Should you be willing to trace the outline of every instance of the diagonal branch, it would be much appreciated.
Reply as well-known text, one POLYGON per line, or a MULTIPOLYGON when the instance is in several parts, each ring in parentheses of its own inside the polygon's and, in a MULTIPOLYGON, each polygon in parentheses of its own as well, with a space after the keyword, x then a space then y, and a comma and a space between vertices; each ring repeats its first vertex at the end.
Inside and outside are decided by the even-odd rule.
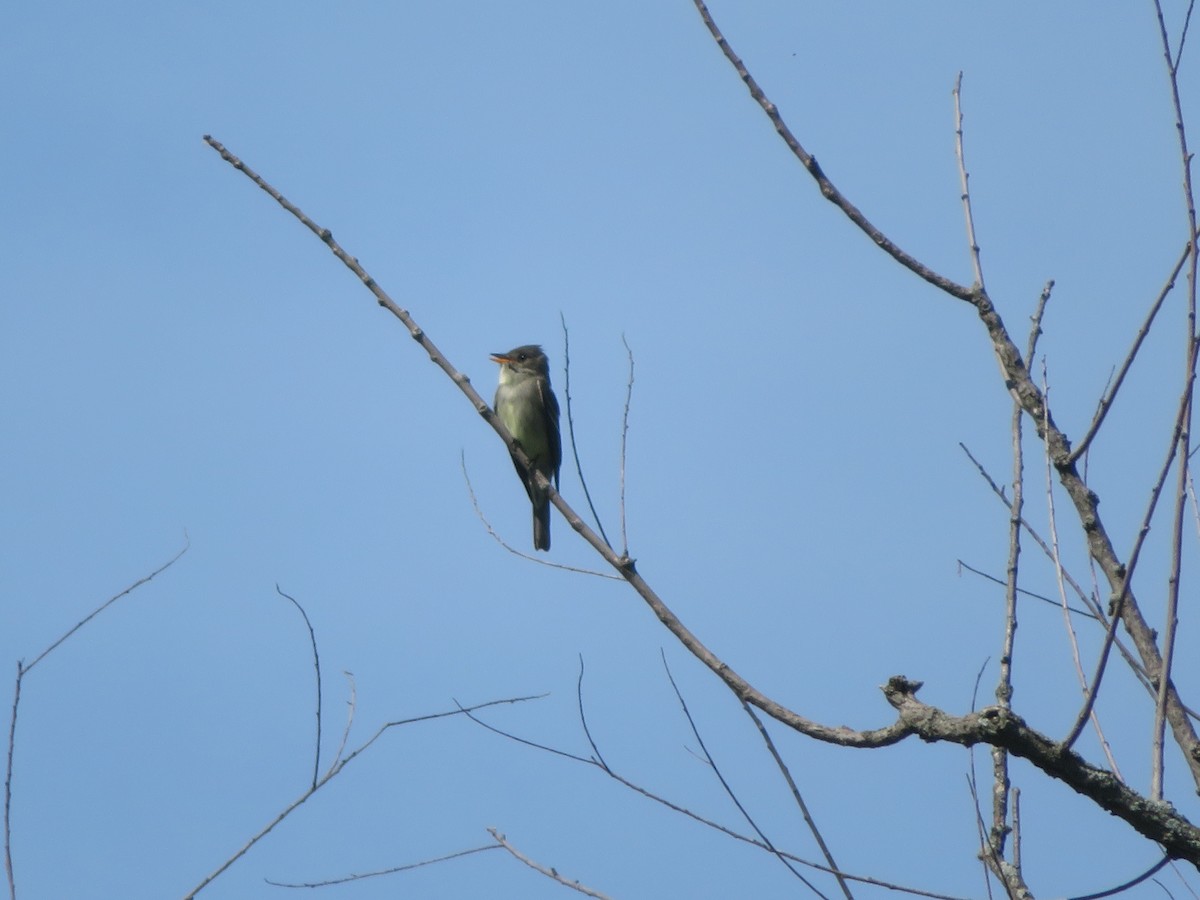
POLYGON ((262 178, 211 136, 204 136, 205 142, 227 162, 245 175, 322 240, 374 295, 380 305, 399 319, 436 365, 443 370, 467 397, 480 415, 501 437, 511 454, 517 458, 570 524, 639 594, 658 618, 682 644, 729 687, 738 698, 757 707, 768 715, 809 736, 826 742, 855 747, 879 747, 895 743, 910 735, 910 729, 898 722, 879 729, 857 731, 843 726, 831 727, 812 721, 785 707, 755 688, 709 649, 684 625, 636 570, 635 560, 625 555, 620 556, 587 525, 544 476, 531 467, 529 458, 491 408, 471 385, 469 378, 454 367, 410 315, 389 296, 353 257, 338 244, 329 230, 318 225, 262 178))
POLYGON ((804 819, 830 869, 835 875, 846 900, 853 900, 853 896, 846 879, 842 874, 821 832, 811 814, 789 769, 778 750, 765 725, 751 707, 743 702, 742 707, 757 728, 777 767, 783 776, 804 819))
POLYGON ((874 225, 856 206, 849 201, 825 174, 816 160, 797 139, 779 113, 777 107, 767 97, 728 42, 712 18, 703 0, 693 0, 704 23, 727 59, 733 66, 755 100, 766 114, 784 142, 817 183, 822 195, 836 206, 880 248, 907 269, 952 296, 973 303, 976 289, 958 284, 936 272, 903 250, 874 225))
POLYGON ((1110 386, 1101 399, 1092 422, 1084 436, 1069 454, 1072 461, 1078 460, 1087 451, 1103 423, 1155 319, 1167 296, 1173 288, 1183 266, 1192 253, 1190 241, 1185 247, 1162 288, 1150 308, 1134 339, 1133 343, 1110 386))

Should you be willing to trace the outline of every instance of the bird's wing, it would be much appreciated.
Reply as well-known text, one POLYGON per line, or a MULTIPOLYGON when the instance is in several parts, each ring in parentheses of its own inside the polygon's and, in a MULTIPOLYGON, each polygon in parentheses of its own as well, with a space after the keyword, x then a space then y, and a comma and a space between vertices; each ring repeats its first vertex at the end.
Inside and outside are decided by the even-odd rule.
POLYGON ((547 419, 547 428, 555 486, 557 490, 559 481, 559 470, 561 465, 562 455, 561 438, 559 425, 560 413, 559 405, 555 395, 549 385, 549 381, 542 378, 539 382, 539 389, 542 394, 543 406, 547 419))

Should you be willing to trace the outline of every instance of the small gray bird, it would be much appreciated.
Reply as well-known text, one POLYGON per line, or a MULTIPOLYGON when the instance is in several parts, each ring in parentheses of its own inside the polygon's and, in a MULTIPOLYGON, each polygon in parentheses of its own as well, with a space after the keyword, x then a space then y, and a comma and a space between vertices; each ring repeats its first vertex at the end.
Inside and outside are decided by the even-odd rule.
MULTIPOLYGON (((492 354, 491 359, 500 365, 499 383, 494 403, 496 413, 530 459, 535 470, 558 486, 562 452, 559 425, 559 406, 550 384, 548 359, 539 345, 524 345, 505 353, 492 354)), ((539 490, 531 478, 527 478, 514 456, 514 465, 525 486, 533 508, 533 540, 536 550, 550 550, 550 505, 548 495, 539 490)))

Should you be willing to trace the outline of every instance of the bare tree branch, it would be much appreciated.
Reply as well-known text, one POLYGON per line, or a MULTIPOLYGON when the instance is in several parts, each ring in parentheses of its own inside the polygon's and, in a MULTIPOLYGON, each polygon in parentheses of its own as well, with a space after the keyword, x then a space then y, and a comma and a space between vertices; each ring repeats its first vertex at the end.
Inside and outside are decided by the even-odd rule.
POLYGON ((599 900, 610 900, 606 895, 587 887, 576 881, 569 881, 552 867, 543 866, 520 852, 507 841, 506 837, 493 827, 487 829, 499 846, 506 850, 518 860, 549 878, 567 887, 599 900))
POLYGON ((306 790, 185 895, 185 900, 190 900, 228 869, 291 814, 340 773, 348 763, 365 751, 388 730, 406 725, 460 715, 468 715, 473 711, 503 704, 510 704, 539 699, 541 695, 500 699, 446 711, 418 716, 386 723, 379 728, 373 736, 343 759, 339 754, 331 768, 317 783, 306 790))
POLYGON ((725 792, 744 819, 758 837, 759 841, 799 880, 811 891, 823 900, 828 900, 825 894, 800 873, 778 849, 756 822, 730 785, 711 754, 679 688, 673 677, 664 651, 660 650, 664 670, 691 730, 703 754, 704 761, 716 777, 725 792))
POLYGON ((318 888, 342 884, 377 877, 389 875, 447 861, 482 852, 503 849, 495 843, 456 852, 435 858, 375 871, 354 874, 326 880, 311 882, 285 882, 269 879, 264 879, 269 885, 288 888, 318 888))
POLYGON ((777 767, 784 778, 801 813, 830 869, 833 871, 846 900, 854 900, 846 879, 838 870, 839 868, 794 780, 790 771, 783 759, 763 722, 749 705, 743 702, 742 708, 756 726, 777 767))
POLYGON ((993 705, 969 716, 953 717, 916 699, 919 684, 898 676, 891 678, 885 688, 885 694, 899 712, 902 720, 911 724, 921 740, 957 743, 967 746, 981 742, 1004 747, 1012 754, 1027 760, 1051 777, 1061 781, 1130 825, 1143 836, 1162 844, 1172 857, 1189 861, 1200 870, 1200 830, 1168 804, 1153 802, 1134 791, 1109 772, 1089 764, 1077 753, 1033 729, 1017 714, 993 705))
POLYGON ((582 654, 580 654, 580 667, 577 682, 577 700, 580 722, 587 740, 594 754, 595 762, 605 771, 611 771, 592 735, 587 722, 583 698, 584 662, 582 654))
POLYGON ((1088 430, 1069 455, 1069 459, 1074 462, 1081 458, 1090 447, 1114 402, 1119 391, 1153 323, 1167 296, 1173 288, 1176 280, 1184 264, 1192 254, 1190 241, 1185 247, 1163 287, 1152 304, 1135 337, 1132 345, 1110 385, 1102 396, 1088 430))
POLYGON ((31 663, 22 665, 22 671, 26 674, 46 657, 87 624, 117 601, 130 594, 143 585, 149 582, 172 566, 190 549, 190 537, 185 533, 185 546, 169 560, 157 569, 131 584, 123 590, 112 596, 77 623, 45 649, 31 663))
POLYGON ((465 461, 465 452, 460 452, 460 464, 473 508, 489 535, 506 550, 512 554, 530 562, 561 570, 618 581, 623 581, 620 576, 594 570, 576 567, 533 556, 512 546, 495 530, 481 508, 471 482, 465 461))
POLYGON ((844 196, 826 175, 815 158, 801 144, 730 45, 716 24, 703 0, 693 0, 702 20, 724 55, 734 68, 754 99, 763 110, 784 142, 817 183, 821 194, 838 208, 878 246, 896 261, 909 270, 951 296, 972 303, 977 303, 977 289, 958 284, 936 272, 903 250, 868 220, 866 216, 844 196))
POLYGON ((319 777, 322 734, 322 683, 320 667, 320 659, 314 630, 307 614, 302 605, 293 597, 282 591, 277 583, 276 592, 291 602, 300 613, 308 630, 312 649, 315 670, 316 692, 315 714, 316 726, 314 764, 312 786, 316 787, 319 777))
MULTIPOLYGON (((1088 683, 1084 670, 1077 637, 1067 601, 1063 563, 1060 554, 1056 509, 1054 499, 1054 485, 1053 470, 1048 455, 1044 455, 1045 466, 1047 514, 1053 565, 1060 597, 1063 623, 1072 657, 1072 662, 1082 691, 1087 697, 1088 683)), ((1123 779, 1104 733, 1093 703, 1089 717, 1110 768, 1118 778, 1123 779)), ((1048 397, 1050 392, 1046 364, 1043 358, 1042 367, 1042 392, 1048 397)))
POLYGON ((1195 3, 1195 0, 1190 1, 1186 13, 1185 20, 1181 30, 1177 51, 1173 63, 1168 62, 1177 75, 1182 57, 1195 3))
POLYGON ((623 409, 620 456, 620 499, 619 503, 622 539, 622 556, 627 558, 629 554, 629 548, 627 532, 626 501, 626 481, 627 443, 629 427, 629 416, 632 398, 634 379, 634 358, 633 353, 624 334, 622 334, 622 342, 626 350, 628 359, 628 375, 626 389, 626 396, 623 409))
POLYGON ((564 349, 564 400, 571 448, 584 495, 597 529, 605 544, 611 547, 611 543, 608 539, 597 511, 592 500, 586 479, 583 472, 574 430, 572 397, 570 387, 570 365, 569 332, 565 318, 560 310, 560 320, 563 333, 564 349))
POLYGON ((1193 393, 1199 345, 1196 332, 1198 255, 1196 251, 1197 217, 1191 170, 1192 160, 1179 90, 1177 66, 1182 53, 1191 11, 1190 5, 1180 38, 1178 56, 1172 61, 1171 47, 1160 0, 1154 0, 1164 57, 1168 71, 1178 139, 1189 233, 1192 237, 1187 285, 1187 350, 1185 355, 1184 394, 1175 434, 1179 443, 1177 481, 1171 538, 1171 560, 1163 634, 1162 665, 1158 677, 1158 693, 1153 736, 1151 798, 1162 800, 1164 772, 1163 748, 1178 619, 1179 585, 1182 563, 1182 539, 1190 461, 1190 428, 1192 417, 1193 393))
POLYGON ((1171 861, 1169 856, 1165 856, 1144 872, 1137 876, 1121 884, 1109 889, 1099 892, 1081 896, 1069 898, 1069 900, 1097 900, 1101 898, 1113 896, 1122 893, 1153 876, 1171 861))
POLYGON ((1000 855, 992 839, 985 830, 985 824, 980 810, 981 802, 973 764, 967 772, 968 789, 971 796, 979 847, 979 858, 983 866, 984 880, 989 898, 993 896, 988 872, 994 875, 1005 891, 1005 896, 1012 900, 1032 900, 1030 893, 1024 887, 1024 882, 1019 872, 1000 855))
POLYGON ((348 683, 349 695, 347 701, 347 718, 339 745, 334 755, 334 760, 330 768, 331 773, 342 759, 352 729, 357 707, 357 699, 356 682, 353 673, 344 670, 343 675, 348 683))
POLYGON ((190 539, 185 531, 185 545, 172 558, 149 574, 139 579, 101 604, 52 643, 28 664, 18 660, 14 685, 14 693, 10 719, 5 780, 4 809, 4 844, 6 876, 11 900, 15 900, 16 896, 14 865, 12 855, 11 827, 12 815, 12 790, 14 774, 15 740, 22 684, 25 677, 34 667, 101 613, 117 602, 174 565, 190 548, 190 539))
MULTIPOLYGON (((960 568, 1002 587, 1006 585, 1006 581, 972 566, 959 558, 956 562, 960 568)), ((1037 600, 1056 608, 1060 608, 1060 602, 1048 596, 1023 588, 1018 588, 1017 594, 1037 600)), ((1076 606, 1068 606, 1069 610, 1072 614, 1095 620, 1099 617, 1094 613, 1076 606)))
POLYGON ((980 249, 976 236, 969 187, 969 175, 966 167, 963 136, 963 117, 961 105, 961 92, 963 72, 959 70, 952 93, 955 113, 955 144, 961 188, 961 200, 963 204, 968 243, 976 283, 981 290, 986 290, 980 257, 980 249))

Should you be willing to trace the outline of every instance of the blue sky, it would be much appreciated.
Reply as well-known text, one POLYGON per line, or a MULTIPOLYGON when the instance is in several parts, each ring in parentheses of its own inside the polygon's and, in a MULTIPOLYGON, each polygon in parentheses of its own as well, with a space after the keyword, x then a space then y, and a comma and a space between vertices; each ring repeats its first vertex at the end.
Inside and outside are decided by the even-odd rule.
MULTIPOLYGON (((629 343, 637 358, 626 470, 629 541, 639 569, 689 627, 758 687, 815 720, 867 728, 892 720, 877 686, 897 672, 925 681, 924 700, 963 713, 986 661, 980 704, 991 698, 1004 604, 996 588, 957 571, 957 559, 1002 576, 1007 520, 957 444, 1008 478, 1010 404, 975 314, 892 264, 820 197, 712 42, 689 2, 602 4, 41 3, 13 7, 0 37, 3 260, 0 335, 0 661, 29 660, 99 603, 191 544, 177 565, 109 610, 38 666, 24 682, 15 767, 12 847, 21 897, 180 897, 303 791, 313 763, 313 674, 306 629, 275 585, 303 602, 317 632, 324 675, 324 760, 337 748, 354 673, 354 747, 387 721, 505 697, 549 693, 545 699, 488 713, 495 726, 587 756, 574 689, 582 655, 589 723, 608 761, 633 781, 740 830, 746 829, 703 764, 662 669, 661 649, 725 772, 778 845, 817 856, 766 752, 735 703, 621 584, 533 565, 501 550, 474 515, 460 459, 491 524, 518 548, 529 543, 529 508, 503 447, 444 376, 324 246, 200 141, 210 133, 335 235, 488 398, 497 374, 487 354, 531 341, 545 344, 563 400, 561 315, 570 327, 572 399, 580 454, 608 533, 617 531, 620 429, 629 343)), ((1077 436, 1183 244, 1187 230, 1167 81, 1151 9, 1053 5, 715 3, 711 13, 804 143, 842 190, 899 244, 952 279, 971 281, 954 155, 951 89, 961 69, 977 231, 990 293, 1020 341, 1043 283, 1057 280, 1042 339, 1059 423, 1077 436)), ((590 770, 503 740, 459 719, 391 731, 206 891, 210 897, 281 896, 262 880, 309 881, 411 863, 486 843, 492 825, 530 856, 614 897, 784 897, 802 889, 777 862, 654 806, 590 770)), ((868 754, 819 745, 776 728, 772 730, 839 861, 850 871, 961 896, 982 896, 965 750, 914 743, 868 754)), ((1166 443, 1183 351, 1181 293, 1167 307, 1090 462, 1113 538, 1128 547, 1166 443)), ((1155 850, 1072 794, 1020 765, 1028 876, 1040 897, 1103 890, 1154 862, 1155 850)), ((560 897, 562 889, 498 851, 324 892, 333 897, 560 897)), ((1019 632, 1015 706, 1038 728, 1064 734, 1079 702, 1059 615, 1029 605, 1019 632)), ((1127 779, 1146 786, 1149 724, 1139 692, 1119 673, 1100 707, 1127 779)), ((552 562, 595 567, 595 557, 556 515, 552 562)), ((1025 588, 1053 594, 1053 570, 1028 553, 1025 588)), ((1186 815, 1199 812, 1177 765, 1167 786, 1186 815)), ((1077 537, 1067 530, 1063 547, 1076 574, 1087 577, 1077 537)), ((584 510, 578 476, 565 466, 563 496, 584 510)), ((1177 681, 1196 683, 1196 654, 1184 652, 1177 681)), ((1192 110, 1197 80, 1186 60, 1182 87, 1192 110)))

